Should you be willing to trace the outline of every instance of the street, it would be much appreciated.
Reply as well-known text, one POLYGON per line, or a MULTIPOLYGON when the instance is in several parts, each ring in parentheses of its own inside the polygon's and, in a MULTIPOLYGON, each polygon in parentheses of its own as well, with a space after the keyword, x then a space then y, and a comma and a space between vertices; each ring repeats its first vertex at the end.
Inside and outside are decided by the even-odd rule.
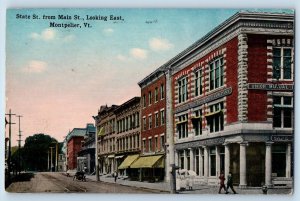
POLYGON ((50 193, 133 193, 137 194, 142 193, 162 193, 159 191, 155 190, 132 187, 111 183, 101 182, 97 182, 87 178, 87 182, 77 181, 73 181, 73 177, 67 177, 61 173, 49 172, 38 172, 40 173, 35 173, 33 178, 29 181, 12 183, 6 190, 8 192, 13 192, 22 193, 27 192, 50 193))

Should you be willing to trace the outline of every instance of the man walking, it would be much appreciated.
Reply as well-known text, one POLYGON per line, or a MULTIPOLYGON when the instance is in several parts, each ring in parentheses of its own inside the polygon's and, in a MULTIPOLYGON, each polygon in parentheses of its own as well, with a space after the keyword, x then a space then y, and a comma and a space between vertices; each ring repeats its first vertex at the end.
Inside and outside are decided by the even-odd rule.
POLYGON ((228 193, 228 192, 225 186, 225 182, 224 184, 225 178, 224 171, 222 170, 220 175, 219 178, 220 182, 219 193, 220 194, 223 187, 226 194, 228 193))
POLYGON ((237 194, 234 188, 233 187, 233 183, 232 174, 230 171, 227 178, 227 192, 228 194, 229 186, 235 195, 236 194, 237 194))

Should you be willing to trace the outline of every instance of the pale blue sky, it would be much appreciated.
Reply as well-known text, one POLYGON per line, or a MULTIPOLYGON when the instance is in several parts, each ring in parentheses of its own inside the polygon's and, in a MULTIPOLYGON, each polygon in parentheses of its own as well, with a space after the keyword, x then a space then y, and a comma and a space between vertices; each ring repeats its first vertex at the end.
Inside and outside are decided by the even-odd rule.
MULTIPOLYGON (((11 108, 24 116, 22 120, 22 129, 24 133, 24 138, 35 133, 43 132, 53 136, 61 142, 71 128, 78 127, 83 127, 90 122, 94 123, 92 116, 96 114, 101 104, 120 104, 135 96, 140 96, 140 89, 137 83, 150 73, 210 31, 225 20, 240 10, 236 9, 89 9, 49 9, 21 10, 7 10, 7 26, 6 54, 7 71, 7 108, 11 108), (73 16, 78 15, 85 19, 84 22, 89 22, 93 28, 49 28, 50 21, 66 23, 81 23, 81 21, 71 20, 48 20, 16 19, 17 14, 37 15, 41 18, 45 15, 57 16, 61 14, 73 16), (86 15, 121 16, 125 20, 120 23, 114 23, 114 21, 86 21, 86 15), (145 21, 156 22, 150 24, 145 21)), ((274 12, 282 12, 282 10, 270 10, 274 12)), ((288 9, 284 12, 293 12, 288 9)))

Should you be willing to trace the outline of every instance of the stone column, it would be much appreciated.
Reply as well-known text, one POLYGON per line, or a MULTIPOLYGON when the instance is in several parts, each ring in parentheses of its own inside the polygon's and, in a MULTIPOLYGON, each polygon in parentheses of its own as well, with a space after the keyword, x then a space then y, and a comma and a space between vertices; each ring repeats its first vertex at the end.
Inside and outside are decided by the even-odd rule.
POLYGON ((200 167, 199 171, 199 175, 202 176, 203 176, 203 170, 204 162, 202 157, 203 153, 203 149, 199 148, 199 169, 200 167))
POLYGON ((245 188, 247 185, 246 172, 247 174, 246 169, 246 146, 249 145, 245 142, 241 142, 243 143, 240 143, 240 184, 240 188, 245 188))
POLYGON ((224 174, 225 172, 225 177, 226 179, 228 175, 230 170, 230 149, 229 144, 225 144, 224 147, 225 145, 225 167, 224 174))
POLYGON ((192 148, 188 151, 190 151, 190 170, 191 170, 195 171, 194 162, 194 150, 192 148))
POLYGON ((219 176, 221 171, 220 168, 220 149, 217 145, 216 148, 216 176, 219 176))
POLYGON ((286 177, 289 178, 291 177, 291 143, 288 143, 286 149, 286 177))
POLYGON ((208 148, 206 145, 204 148, 204 177, 207 181, 208 178, 209 172, 209 163, 208 152, 208 148))
POLYGON ((187 169, 187 165, 188 167, 187 162, 187 151, 189 150, 184 150, 184 169, 187 169))
POLYGON ((175 150, 175 165, 178 166, 179 166, 178 157, 178 151, 175 150))
POLYGON ((272 143, 274 142, 266 142, 266 147, 265 164, 265 184, 267 187, 271 187, 272 185, 272 143))

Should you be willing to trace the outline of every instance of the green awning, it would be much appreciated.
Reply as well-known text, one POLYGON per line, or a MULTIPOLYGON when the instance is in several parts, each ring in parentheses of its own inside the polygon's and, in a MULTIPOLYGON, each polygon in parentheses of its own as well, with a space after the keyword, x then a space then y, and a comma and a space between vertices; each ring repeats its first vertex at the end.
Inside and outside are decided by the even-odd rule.
POLYGON ((102 136, 106 133, 105 132, 104 126, 103 128, 102 126, 98 132, 98 136, 102 136))
POLYGON ((127 156, 123 162, 122 162, 118 168, 119 169, 125 169, 129 168, 131 164, 137 160, 139 156, 138 154, 134 155, 131 155, 127 156))
POLYGON ((155 167, 160 168, 164 166, 163 157, 163 155, 156 155, 152 156, 143 156, 141 157, 133 163, 130 167, 133 168, 151 168, 155 167))
POLYGON ((212 112, 205 115, 205 117, 210 117, 219 113, 223 112, 223 110, 217 110, 219 111, 212 112))

